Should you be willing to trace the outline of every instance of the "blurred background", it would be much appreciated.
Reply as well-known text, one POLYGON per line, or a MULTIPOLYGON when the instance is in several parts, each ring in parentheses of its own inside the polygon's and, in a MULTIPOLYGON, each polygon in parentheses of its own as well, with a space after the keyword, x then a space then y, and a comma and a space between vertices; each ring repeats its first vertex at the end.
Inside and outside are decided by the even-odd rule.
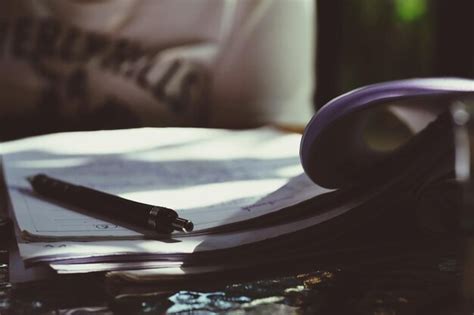
POLYGON ((474 78, 474 29, 473 25, 474 11, 474 0, 388 0, 384 1, 374 0, 332 0, 317 2, 318 37, 317 41, 316 86, 314 99, 316 108, 320 107, 332 98, 357 87, 377 82, 414 77, 441 76, 453 76, 467 78, 474 78))
POLYGON ((300 132, 317 109, 336 96, 367 84, 405 78, 448 76, 474 78, 473 29, 474 0, 198 0, 7 0, 0 3, 0 141, 59 131, 109 129, 148 126, 180 126, 230 128, 249 128, 265 125, 276 125, 300 132))

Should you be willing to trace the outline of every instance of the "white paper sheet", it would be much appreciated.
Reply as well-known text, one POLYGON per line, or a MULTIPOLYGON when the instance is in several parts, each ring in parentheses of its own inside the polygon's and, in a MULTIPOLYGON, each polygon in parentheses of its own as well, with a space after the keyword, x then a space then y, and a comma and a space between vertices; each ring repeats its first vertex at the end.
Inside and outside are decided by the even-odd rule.
POLYGON ((352 201, 307 218, 270 226, 227 233, 191 236, 178 236, 168 240, 120 240, 85 242, 73 241, 51 242, 40 242, 18 243, 21 257, 29 263, 42 262, 53 262, 57 260, 67 261, 69 259, 72 263, 77 259, 86 259, 90 262, 99 262, 106 256, 107 260, 127 257, 128 261, 133 259, 140 261, 144 257, 165 258, 166 255, 187 254, 232 248, 238 246, 270 239, 313 226, 331 219, 349 211, 369 199, 372 195, 361 195, 352 201))
POLYGON ((51 263, 49 266, 59 274, 74 274, 83 273, 106 272, 112 271, 133 270, 147 270, 152 269, 154 270, 172 268, 179 268, 182 264, 182 262, 158 261, 139 261, 135 262, 110 262, 88 263, 80 263, 76 264, 66 263, 51 263))
POLYGON ((24 238, 28 240, 115 238, 138 238, 141 234, 123 227, 114 222, 107 222, 81 214, 35 196, 25 178, 36 173, 43 173, 67 181, 101 190, 134 200, 176 209, 180 216, 192 220, 197 231, 251 218, 292 205, 325 191, 305 180, 304 188, 296 182, 284 188, 291 178, 302 173, 298 155, 300 135, 283 133, 270 128, 236 132, 221 130, 170 128, 155 129, 145 128, 141 129, 58 134, 38 137, 6 143, 2 148, 6 179, 17 222, 24 238), (277 194, 268 195, 280 189, 277 194))
POLYGON ((104 256, 186 254, 195 252, 229 248, 275 237, 326 221, 353 208, 353 203, 303 220, 261 228, 210 235, 192 235, 174 234, 171 240, 143 240, 136 232, 68 210, 38 198, 33 193, 24 177, 41 172, 74 183, 98 189, 142 202, 156 204, 177 209, 180 216, 193 220, 197 230, 253 218, 292 205, 329 191, 314 184, 302 172, 298 157, 299 135, 287 134, 268 128, 246 131, 171 128, 153 129, 140 129, 56 134, 5 143, 2 148, 5 175, 18 226, 24 240, 18 245, 22 258, 30 261, 53 261, 59 258, 84 258, 99 259, 104 256))

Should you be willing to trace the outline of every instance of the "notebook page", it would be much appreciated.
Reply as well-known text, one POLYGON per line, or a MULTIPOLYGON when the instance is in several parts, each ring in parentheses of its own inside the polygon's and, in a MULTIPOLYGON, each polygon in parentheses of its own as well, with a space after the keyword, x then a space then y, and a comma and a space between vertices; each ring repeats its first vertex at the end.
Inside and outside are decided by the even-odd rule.
POLYGON ((300 135, 283 133, 274 129, 266 128, 247 131, 235 131, 187 128, 142 128, 123 130, 83 132, 55 134, 8 142, 3 145, 2 150, 5 175, 17 223, 23 237, 27 240, 141 238, 142 234, 113 222, 107 221, 65 208, 35 195, 25 178, 40 172, 62 180, 100 190, 141 202, 174 208, 180 216, 193 221, 196 231, 252 218, 292 205, 327 191, 312 183, 302 172, 298 154, 300 135))
POLYGON ((174 237, 170 240, 99 240, 91 242, 75 241, 18 243, 19 248, 22 259, 29 264, 44 262, 51 263, 59 259, 64 265, 68 262, 77 263, 80 258, 82 263, 87 263, 107 261, 120 261, 123 257, 128 261, 139 261, 153 259, 165 259, 169 256, 183 255, 201 252, 233 248, 238 246, 271 239, 290 233, 302 230, 332 219, 349 211, 369 200, 376 191, 356 197, 351 201, 306 218, 295 221, 254 229, 215 234, 189 236, 185 237, 181 236, 174 237))

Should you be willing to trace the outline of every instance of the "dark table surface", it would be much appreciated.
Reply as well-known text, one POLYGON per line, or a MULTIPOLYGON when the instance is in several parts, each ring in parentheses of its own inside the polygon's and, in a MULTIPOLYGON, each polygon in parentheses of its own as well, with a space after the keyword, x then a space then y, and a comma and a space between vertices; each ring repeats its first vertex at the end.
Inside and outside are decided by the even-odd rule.
POLYGON ((201 284, 185 285, 168 289, 162 287, 139 294, 126 294, 109 287, 101 275, 58 283, 39 283, 17 286, 8 283, 8 251, 1 250, 0 314, 130 314, 183 313, 204 314, 213 313, 240 314, 244 313, 257 314, 472 314, 461 298, 461 289, 463 282, 463 264, 460 259, 458 242, 434 242, 428 243, 424 242, 418 246, 406 246, 411 250, 404 250, 402 245, 399 250, 379 251, 375 250, 360 261, 351 260, 351 256, 325 265, 309 262, 315 267, 294 271, 290 265, 286 274, 261 277, 253 275, 256 280, 243 282, 223 282, 218 279, 209 279, 201 284))

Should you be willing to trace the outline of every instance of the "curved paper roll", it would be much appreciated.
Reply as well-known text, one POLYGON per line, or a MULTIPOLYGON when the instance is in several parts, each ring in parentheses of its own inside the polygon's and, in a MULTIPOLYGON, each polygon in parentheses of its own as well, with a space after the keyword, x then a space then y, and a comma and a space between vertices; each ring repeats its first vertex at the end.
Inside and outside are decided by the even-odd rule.
MULTIPOLYGON (((358 182, 365 172, 384 172, 373 168, 389 153, 372 150, 362 142, 360 122, 366 117, 367 109, 398 101, 403 102, 415 100, 428 104, 432 103, 442 107, 447 107, 457 98, 474 96, 474 80, 451 78, 422 78, 387 82, 359 88, 334 99, 321 108, 308 124, 302 137, 300 149, 300 156, 303 168, 310 178, 319 185, 330 188, 339 188, 358 182)), ((399 111, 400 117, 410 119, 409 106, 399 111)))

